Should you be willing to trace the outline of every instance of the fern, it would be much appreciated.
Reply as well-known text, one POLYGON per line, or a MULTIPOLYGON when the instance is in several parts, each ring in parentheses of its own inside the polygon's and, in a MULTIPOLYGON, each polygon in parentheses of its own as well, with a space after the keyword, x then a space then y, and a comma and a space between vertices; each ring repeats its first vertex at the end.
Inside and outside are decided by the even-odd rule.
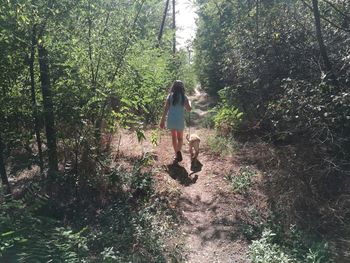
POLYGON ((48 204, 49 196, 46 194, 42 193, 42 191, 41 187, 39 183, 32 182, 27 186, 26 186, 23 192, 24 192, 24 196, 23 198, 28 208, 29 208, 35 211, 48 204))
MULTIPOLYGON (((87 249, 86 245, 87 241, 82 235, 82 231, 75 233, 70 228, 64 227, 56 220, 46 217, 42 217, 35 215, 34 211, 43 204, 41 201, 33 201, 33 205, 26 205, 22 200, 11 200, 1 205, 0 211, 0 262, 77 262, 86 255, 87 249), (39 202, 39 205, 34 203, 39 202)), ((36 186, 32 186, 33 188, 26 193, 25 198, 30 198, 34 196, 35 190, 37 190, 36 186)))

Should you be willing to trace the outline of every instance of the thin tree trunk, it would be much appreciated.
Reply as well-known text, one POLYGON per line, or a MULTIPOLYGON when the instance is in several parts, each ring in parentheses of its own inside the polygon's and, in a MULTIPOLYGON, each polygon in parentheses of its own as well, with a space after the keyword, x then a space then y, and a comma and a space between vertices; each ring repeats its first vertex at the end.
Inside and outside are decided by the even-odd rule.
POLYGON ((175 0, 172 0, 173 8, 172 7, 173 11, 173 22, 172 26, 173 32, 173 52, 175 55, 176 51, 176 11, 175 9, 176 5, 175 0))
POLYGON ((44 114, 46 133, 48 150, 49 168, 49 173, 50 175, 58 170, 57 154, 56 143, 56 134, 54 120, 54 115, 53 104, 52 100, 50 79, 49 68, 48 53, 42 41, 38 43, 38 51, 40 71, 40 76, 43 101, 44 114))
POLYGON ((166 0, 165 8, 164 10, 163 17, 159 32, 158 37, 158 43, 160 42, 163 34, 164 27, 167 14, 168 10, 169 2, 169 0, 166 0))
POLYGON ((256 0, 256 37, 258 40, 259 36, 259 19, 260 13, 259 0, 256 0))
MULTIPOLYGON (((104 28, 101 34, 101 36, 100 49, 104 48, 103 47, 104 39, 104 35, 107 30, 108 26, 108 24, 110 17, 110 12, 112 11, 108 11, 108 13, 105 20, 104 28)), ((97 81, 100 65, 102 56, 102 52, 100 51, 98 57, 98 59, 95 74, 93 82, 96 86, 97 85, 97 81)))
POLYGON ((320 50, 321 55, 323 60, 325 69, 330 76, 333 81, 336 82, 336 78, 334 74, 332 69, 332 65, 329 59, 327 52, 326 47, 324 43, 323 37, 321 29, 320 15, 318 5, 318 0, 312 0, 313 7, 313 11, 315 22, 316 35, 320 50))
POLYGON ((9 186, 8 178, 7 175, 6 171, 5 164, 3 156, 3 151, 4 147, 3 146, 2 139, 0 136, 0 171, 2 183, 4 185, 9 186))
POLYGON ((95 92, 96 90, 95 76, 94 70, 93 59, 93 50, 91 40, 91 31, 92 27, 91 12, 91 4, 89 0, 88 6, 89 10, 88 9, 89 14, 88 21, 88 40, 89 58, 90 63, 91 79, 92 91, 95 92))
POLYGON ((40 133, 39 122, 37 110, 36 97, 35 86, 34 65, 35 52, 36 40, 36 25, 34 25, 32 31, 32 35, 31 52, 29 62, 30 77, 31 85, 31 97, 33 110, 34 128, 36 136, 37 143, 39 156, 39 162, 41 174, 43 171, 43 162, 42 147, 42 143, 40 133))

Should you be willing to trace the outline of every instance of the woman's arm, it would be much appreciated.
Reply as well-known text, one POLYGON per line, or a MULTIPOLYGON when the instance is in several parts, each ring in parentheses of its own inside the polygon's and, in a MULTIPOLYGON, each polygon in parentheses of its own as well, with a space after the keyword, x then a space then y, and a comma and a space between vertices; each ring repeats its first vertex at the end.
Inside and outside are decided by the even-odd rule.
POLYGON ((169 99, 167 98, 165 103, 162 116, 160 124, 160 128, 163 129, 165 128, 165 118, 168 112, 170 104, 169 106, 169 99))
POLYGON ((189 112, 192 110, 191 103, 186 96, 184 107, 185 105, 185 109, 189 112))

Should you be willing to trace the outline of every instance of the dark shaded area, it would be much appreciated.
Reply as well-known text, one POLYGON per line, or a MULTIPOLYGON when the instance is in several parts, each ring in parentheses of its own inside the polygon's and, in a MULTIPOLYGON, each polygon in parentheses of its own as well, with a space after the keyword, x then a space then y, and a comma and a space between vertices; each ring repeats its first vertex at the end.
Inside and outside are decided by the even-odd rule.
MULTIPOLYGON (((349 262, 343 260, 348 257, 348 239, 342 237, 349 236, 349 191, 350 181, 340 169, 324 157, 328 155, 312 144, 306 142, 283 145, 260 143, 247 144, 236 156, 241 162, 254 165, 264 172, 262 177, 263 183, 261 190, 266 195, 268 204, 272 217, 268 218, 270 222, 269 228, 275 232, 280 240, 290 234, 289 226, 293 225, 303 232, 303 236, 299 239, 307 246, 326 240, 328 242, 336 262, 349 262), (281 228, 280 225, 288 227, 281 228)), ((252 220, 244 214, 242 219, 247 218, 249 220, 242 220, 242 229, 248 239, 256 238, 262 230, 256 222, 257 216, 252 220)))
MULTIPOLYGON (((135 262, 166 262, 162 249, 159 245, 160 241, 153 228, 149 223, 155 215, 156 211, 169 209, 166 201, 161 198, 151 199, 153 191, 151 174, 142 172, 142 168, 147 159, 135 159, 135 165, 131 171, 117 167, 107 170, 98 169, 100 173, 92 174, 74 174, 73 170, 65 173, 57 173, 53 179, 44 180, 39 176, 22 178, 16 181, 16 186, 19 190, 16 196, 17 201, 1 206, 0 215, 10 214, 1 224, 2 229, 15 232, 10 235, 2 237, 0 241, 14 242, 13 247, 6 249, 0 257, 0 262, 33 262, 27 259, 39 253, 37 262, 43 262, 48 260, 57 261, 71 262, 75 256, 82 258, 87 257, 89 253, 98 255, 107 247, 117 248, 124 252, 120 256, 123 262, 131 262, 130 257, 135 262), (64 258, 72 251, 76 251, 75 247, 78 242, 86 246, 87 250, 82 249, 68 259, 64 258), (30 244, 25 242, 17 242, 18 237, 31 240, 30 244), (148 209, 140 211, 140 207, 148 209), (137 233, 141 229, 141 234, 137 233)), ((101 256, 95 260, 101 262, 101 256)), ((0 201, 4 200, 0 194, 0 201)))
POLYGON ((179 181, 179 183, 185 186, 188 186, 192 184, 196 183, 197 179, 198 179, 198 175, 195 175, 192 179, 191 175, 194 173, 189 174, 186 169, 178 164, 170 164, 166 165, 166 172, 175 180, 179 181))
POLYGON ((198 172, 202 170, 203 164, 197 159, 195 159, 191 161, 191 166, 190 170, 194 173, 198 172))
POLYGON ((38 164, 39 163, 38 156, 36 156, 30 151, 26 151, 22 150, 24 151, 19 151, 11 154, 7 161, 10 167, 10 174, 12 175, 16 175, 20 174, 23 170, 27 169, 30 170, 32 169, 32 165, 38 164))

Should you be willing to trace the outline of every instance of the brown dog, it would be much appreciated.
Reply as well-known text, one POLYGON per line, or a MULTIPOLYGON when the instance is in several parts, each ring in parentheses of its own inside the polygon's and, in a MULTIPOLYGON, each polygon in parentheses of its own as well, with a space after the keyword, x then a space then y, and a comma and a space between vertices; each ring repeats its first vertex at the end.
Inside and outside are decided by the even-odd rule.
POLYGON ((198 135, 196 134, 191 134, 190 137, 187 133, 186 138, 189 144, 189 148, 191 157, 191 161, 197 159, 199 153, 199 149, 200 139, 198 135))

